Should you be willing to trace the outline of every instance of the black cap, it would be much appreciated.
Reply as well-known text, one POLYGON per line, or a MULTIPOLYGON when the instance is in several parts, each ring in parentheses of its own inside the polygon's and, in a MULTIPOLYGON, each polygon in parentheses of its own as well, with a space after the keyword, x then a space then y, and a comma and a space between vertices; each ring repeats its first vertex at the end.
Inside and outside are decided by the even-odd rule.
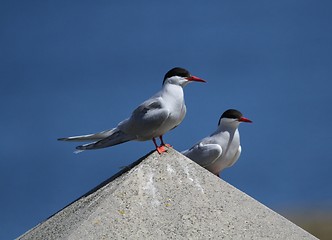
POLYGON ((166 79, 174 76, 185 77, 190 77, 191 75, 188 70, 184 69, 185 68, 176 67, 172 69, 167 72, 164 77, 163 83, 163 85, 166 79))
POLYGON ((239 119, 243 116, 241 112, 235 109, 229 109, 225 111, 221 116, 219 120, 218 125, 220 125, 220 122, 222 118, 238 119, 239 119))

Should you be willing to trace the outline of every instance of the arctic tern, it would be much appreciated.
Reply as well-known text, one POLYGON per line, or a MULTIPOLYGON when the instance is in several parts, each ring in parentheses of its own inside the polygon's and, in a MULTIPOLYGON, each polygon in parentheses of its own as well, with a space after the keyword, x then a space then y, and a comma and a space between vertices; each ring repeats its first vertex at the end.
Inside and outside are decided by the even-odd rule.
POLYGON ((184 119, 186 112, 186 108, 184 100, 184 94, 183 89, 189 82, 204 82, 206 81, 190 74, 188 70, 179 67, 175 67, 167 72, 164 77, 162 88, 160 91, 137 107, 132 113, 130 117, 120 122, 115 128, 97 133, 85 135, 60 138, 57 140, 66 141, 93 141, 93 142, 78 146, 75 148, 80 152, 86 150, 105 148, 133 140, 142 141, 152 140, 158 152, 161 153, 166 151, 165 146, 170 147, 170 145, 164 143, 163 138, 164 134, 178 126, 184 119), (156 142, 156 137, 160 138, 161 144, 158 146, 156 142))
POLYGON ((209 136, 204 138, 189 149, 182 152, 182 154, 191 159, 214 174, 218 176, 223 169, 230 167, 237 161, 241 153, 240 137, 238 129, 239 123, 244 122, 251 123, 252 121, 244 117, 243 117, 242 113, 237 110, 233 109, 229 109, 222 114, 219 120, 217 130, 209 136))

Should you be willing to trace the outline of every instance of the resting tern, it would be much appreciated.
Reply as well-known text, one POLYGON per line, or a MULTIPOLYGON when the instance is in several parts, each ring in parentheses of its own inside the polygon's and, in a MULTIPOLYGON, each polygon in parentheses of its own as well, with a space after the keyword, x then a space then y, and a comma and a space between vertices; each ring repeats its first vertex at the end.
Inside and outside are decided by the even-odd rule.
POLYGON ((161 153, 166 151, 165 146, 171 147, 163 142, 163 136, 164 134, 178 126, 184 119, 186 112, 186 108, 184 100, 184 94, 183 89, 189 82, 204 82, 206 81, 190 74, 188 70, 179 67, 175 67, 167 72, 164 77, 162 88, 160 91, 137 107, 132 113, 130 117, 120 122, 115 128, 97 133, 85 135, 62 138, 57 139, 63 141, 93 141, 93 142, 76 147, 78 153, 79 152, 86 150, 105 148, 133 140, 141 141, 152 140, 158 152, 161 153), (160 138, 161 144, 158 146, 156 142, 156 137, 160 138))
POLYGON ((242 113, 237 110, 233 109, 229 109, 222 114, 219 120, 217 130, 209 136, 204 138, 189 149, 181 153, 194 161, 214 174, 218 176, 222 170, 233 165, 238 159, 241 153, 240 137, 238 127, 241 122, 246 122, 251 123, 252 121, 242 116, 242 113))

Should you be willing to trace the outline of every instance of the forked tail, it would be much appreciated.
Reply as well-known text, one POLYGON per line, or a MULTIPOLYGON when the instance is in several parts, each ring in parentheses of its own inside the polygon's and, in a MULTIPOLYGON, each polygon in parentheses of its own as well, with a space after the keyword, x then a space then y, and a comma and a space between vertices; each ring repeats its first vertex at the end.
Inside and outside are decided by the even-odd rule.
POLYGON ((77 151, 74 153, 78 153, 85 150, 90 150, 104 148, 112 146, 136 139, 134 138, 136 137, 130 136, 126 134, 120 130, 118 130, 114 132, 113 131, 112 135, 95 142, 82 145, 76 147, 77 151))
POLYGON ((76 136, 61 138, 57 139, 60 141, 95 141, 103 139, 111 135, 119 129, 114 128, 113 129, 104 131, 98 133, 85 135, 76 136))

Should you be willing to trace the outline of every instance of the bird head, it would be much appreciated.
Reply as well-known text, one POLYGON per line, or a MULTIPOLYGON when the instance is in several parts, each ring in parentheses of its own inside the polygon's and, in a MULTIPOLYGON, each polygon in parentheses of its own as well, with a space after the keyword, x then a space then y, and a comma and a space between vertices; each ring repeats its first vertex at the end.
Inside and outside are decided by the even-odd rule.
POLYGON ((218 126, 224 125, 228 126, 232 126, 236 128, 237 128, 240 123, 243 122, 252 123, 252 121, 247 118, 243 117, 242 113, 240 111, 233 109, 229 109, 225 111, 221 116, 218 123, 218 126))
POLYGON ((167 84, 171 84, 178 85, 182 87, 186 86, 189 83, 194 81, 199 82, 206 82, 206 81, 198 77, 194 76, 191 75, 188 70, 178 67, 176 67, 170 70, 166 73, 164 78, 163 85, 167 84))

